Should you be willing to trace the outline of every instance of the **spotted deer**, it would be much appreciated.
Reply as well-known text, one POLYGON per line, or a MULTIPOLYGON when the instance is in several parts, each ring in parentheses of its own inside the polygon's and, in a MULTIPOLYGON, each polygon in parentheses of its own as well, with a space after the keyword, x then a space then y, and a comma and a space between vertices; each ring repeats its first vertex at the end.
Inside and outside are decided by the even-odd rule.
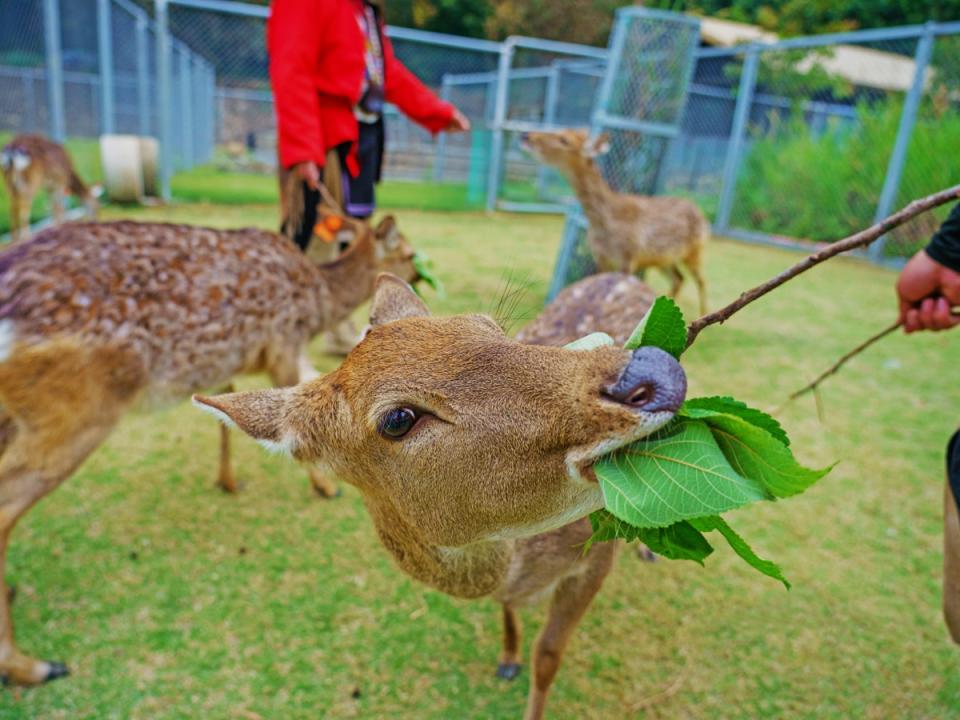
MULTIPOLYGON (((48 229, 0 254, 0 675, 10 682, 31 685, 59 677, 67 673, 65 664, 34 659, 16 649, 3 568, 11 530, 26 511, 65 480, 108 435, 125 411, 153 407, 186 398, 199 390, 224 387, 239 373, 266 372, 275 385, 292 386, 301 378, 301 358, 307 342, 370 297, 377 272, 390 269, 413 281, 412 250, 389 217, 375 231, 343 220, 359 234, 349 249, 332 263, 317 266, 284 237, 260 229, 220 230, 182 225, 131 222, 73 223, 48 229)), ((322 493, 333 496, 337 487, 311 465, 310 477, 322 493)), ((231 478, 227 461, 220 471, 221 484, 231 478)), ((228 460, 227 441, 223 435, 224 461, 228 460)))
POLYGON ((487 316, 432 317, 422 302, 400 279, 385 274, 378 279, 371 310, 371 330, 336 371, 296 387, 194 398, 196 404, 251 435, 267 447, 325 467, 360 491, 382 543, 405 573, 435 589, 462 598, 491 597, 502 605, 504 631, 498 676, 511 679, 519 671, 520 637, 516 608, 550 597, 548 618, 532 650, 532 678, 525 718, 543 718, 548 693, 571 635, 613 565, 616 543, 599 543, 583 550, 591 531, 587 515, 604 504, 592 465, 597 459, 660 428, 674 416, 686 393, 686 378, 678 363, 662 350, 646 347, 632 352, 611 346, 579 351, 555 346, 589 330, 605 329, 580 303, 618 295, 625 301, 634 300, 633 321, 642 315, 651 299, 650 291, 632 276, 600 275, 583 282, 594 285, 578 295, 574 288, 559 296, 552 309, 518 340, 512 340, 487 316))
POLYGON ((691 274, 698 288, 701 313, 707 312, 706 285, 702 267, 705 246, 710 237, 710 226, 702 212, 693 202, 683 198, 619 193, 613 190, 600 173, 594 158, 609 151, 609 140, 606 133, 592 139, 583 128, 525 133, 523 140, 525 147, 542 162, 558 169, 570 183, 588 220, 587 243, 599 271, 634 273, 652 266, 661 269, 671 282, 671 295, 677 297, 685 278, 679 269, 682 264, 691 274))
POLYGON ((0 166, 9 195, 12 241, 17 242, 27 238, 30 230, 30 212, 37 194, 44 187, 49 195, 55 224, 63 223, 65 215, 65 198, 72 194, 85 205, 91 217, 95 217, 98 210, 98 198, 102 189, 98 186, 88 187, 78 175, 66 150, 59 144, 40 135, 22 134, 15 137, 0 150, 0 166))

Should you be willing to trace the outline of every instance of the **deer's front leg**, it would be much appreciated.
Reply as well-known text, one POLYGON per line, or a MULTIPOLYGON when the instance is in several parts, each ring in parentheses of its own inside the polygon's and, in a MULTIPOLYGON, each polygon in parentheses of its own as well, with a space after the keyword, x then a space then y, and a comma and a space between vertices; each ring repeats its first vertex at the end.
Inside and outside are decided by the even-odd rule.
POLYGON ((570 637, 611 569, 616 551, 616 543, 600 543, 592 547, 587 558, 589 566, 585 571, 561 581, 554 592, 548 612, 548 619, 535 644, 532 660, 532 675, 527 708, 523 720, 543 720, 547 697, 570 637))
POLYGON ((503 649, 496 673, 496 677, 509 681, 515 679, 519 674, 522 668, 520 661, 520 623, 516 611, 505 603, 502 607, 503 613, 503 649))
MULTIPOLYGON (((230 428, 225 424, 220 422, 220 456, 218 474, 216 485, 225 492, 232 494, 238 492, 239 487, 232 467, 230 445, 230 428)), ((229 383, 217 391, 218 394, 235 392, 234 383, 229 383)))

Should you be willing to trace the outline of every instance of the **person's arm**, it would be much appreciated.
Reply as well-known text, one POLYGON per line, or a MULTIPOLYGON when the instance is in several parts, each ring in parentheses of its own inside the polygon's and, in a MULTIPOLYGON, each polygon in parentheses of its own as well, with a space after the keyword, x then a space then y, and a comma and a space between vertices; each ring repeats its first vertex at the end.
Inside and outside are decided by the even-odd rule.
POLYGON ((384 31, 381 35, 383 42, 383 50, 385 69, 385 94, 386 100, 396 105, 407 116, 425 128, 434 133, 444 130, 469 130, 469 121, 451 104, 441 100, 416 78, 395 56, 391 42, 384 31))
POLYGON ((267 28, 267 41, 269 56, 269 69, 277 119, 280 162, 284 168, 310 166, 315 170, 324 165, 325 153, 318 94, 313 82, 322 40, 321 30, 325 21, 324 0, 274 0, 267 28))
POLYGON ((907 333, 921 330, 944 330, 960 325, 960 315, 954 314, 953 308, 960 307, 960 203, 953 208, 947 219, 934 235, 926 249, 919 252, 910 259, 901 273, 896 286, 898 296, 900 318, 907 333))
POLYGON ((926 250, 927 255, 940 264, 956 272, 960 272, 960 202, 953 208, 947 219, 933 236, 926 250))

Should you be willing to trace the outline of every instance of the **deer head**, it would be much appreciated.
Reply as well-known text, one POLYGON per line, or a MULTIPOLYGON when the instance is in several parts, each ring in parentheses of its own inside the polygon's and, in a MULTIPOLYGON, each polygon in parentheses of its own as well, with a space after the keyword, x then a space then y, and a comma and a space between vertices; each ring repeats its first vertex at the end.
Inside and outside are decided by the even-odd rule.
POLYGON ((453 548, 483 541, 529 536, 558 527, 603 506, 602 496, 591 467, 596 459, 663 426, 680 406, 686 391, 685 375, 673 357, 653 347, 629 351, 608 346, 590 350, 524 345, 510 339, 492 319, 481 314, 434 318, 407 285, 392 275, 379 276, 371 310, 371 330, 335 372, 296 387, 195 398, 195 404, 236 425, 268 447, 288 452, 299 460, 324 464, 343 480, 356 486, 370 505, 386 504, 428 544, 453 548))
POLYGON ((592 166, 594 158, 608 152, 610 148, 609 136, 606 132, 592 138, 587 129, 565 129, 556 131, 543 131, 523 133, 522 146, 542 162, 573 174, 580 168, 592 166))
MULTIPOLYGON (((375 267, 378 271, 394 274, 408 282, 415 282, 420 278, 413 262, 415 251, 400 230, 393 215, 386 215, 372 231, 375 267)), ((344 216, 322 204, 318 208, 317 221, 314 226, 314 239, 311 245, 335 243, 343 247, 351 247, 371 232, 371 228, 365 221, 344 216)), ((324 262, 318 255, 316 262, 324 262)))

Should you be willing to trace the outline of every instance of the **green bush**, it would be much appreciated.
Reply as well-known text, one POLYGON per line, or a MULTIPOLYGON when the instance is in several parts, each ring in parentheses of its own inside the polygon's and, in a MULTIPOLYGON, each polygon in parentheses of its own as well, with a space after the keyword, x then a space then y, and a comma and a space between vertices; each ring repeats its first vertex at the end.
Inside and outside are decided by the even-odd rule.
MULTIPOLYGON (((855 123, 833 122, 825 131, 815 132, 806 125, 800 112, 792 113, 793 118, 778 125, 775 120, 763 136, 753 137, 740 169, 733 213, 733 225, 769 233, 819 241, 833 241, 872 224, 900 120, 902 103, 889 101, 881 106, 859 105, 855 123)), ((916 197, 934 192, 957 182, 959 170, 951 160, 960 144, 960 116, 954 109, 938 110, 931 105, 923 107, 912 135, 896 205, 900 207, 916 197)), ((923 242, 936 222, 929 219, 906 227, 895 235, 890 250, 898 255, 923 242)))

